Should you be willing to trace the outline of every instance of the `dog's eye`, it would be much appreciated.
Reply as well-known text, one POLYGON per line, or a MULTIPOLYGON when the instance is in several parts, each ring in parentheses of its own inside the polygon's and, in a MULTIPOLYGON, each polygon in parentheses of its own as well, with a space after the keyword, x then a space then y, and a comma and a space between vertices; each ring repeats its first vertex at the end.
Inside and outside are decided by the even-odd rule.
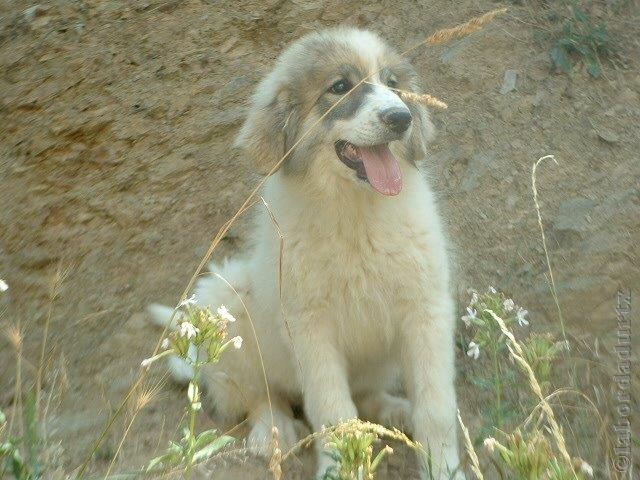
POLYGON ((333 84, 329 89, 332 94, 342 95, 348 92, 353 86, 349 80, 345 79, 340 79, 333 84))
POLYGON ((398 82, 396 78, 392 77, 390 77, 387 82, 387 86, 394 89, 398 87, 398 82))

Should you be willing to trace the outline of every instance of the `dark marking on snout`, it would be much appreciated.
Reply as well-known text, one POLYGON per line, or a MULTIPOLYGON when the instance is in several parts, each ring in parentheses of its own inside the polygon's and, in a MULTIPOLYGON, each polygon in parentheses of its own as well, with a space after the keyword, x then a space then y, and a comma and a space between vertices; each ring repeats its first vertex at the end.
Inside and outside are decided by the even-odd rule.
POLYGON ((339 120, 347 120, 353 118, 364 102, 367 95, 372 92, 372 85, 364 83, 357 86, 343 97, 337 97, 329 93, 322 96, 317 105, 320 115, 324 115, 325 113, 329 112, 325 118, 326 122, 330 125, 339 120), (337 102, 339 102, 332 110, 331 107, 337 102))

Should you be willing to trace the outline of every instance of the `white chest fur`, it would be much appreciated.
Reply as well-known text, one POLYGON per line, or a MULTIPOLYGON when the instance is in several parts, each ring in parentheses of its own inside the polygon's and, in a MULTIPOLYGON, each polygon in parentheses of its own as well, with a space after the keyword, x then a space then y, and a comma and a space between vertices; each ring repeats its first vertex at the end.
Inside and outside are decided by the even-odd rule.
MULTIPOLYGON (((313 320, 331 324, 335 336, 333 340, 350 358, 361 359, 363 352, 379 354, 390 350, 403 317, 411 306, 412 299, 426 294, 433 268, 446 273, 446 264, 440 227, 430 191, 419 172, 415 171, 405 179, 405 187, 398 197, 386 198, 364 188, 343 196, 317 195, 303 190, 305 186, 277 175, 270 179, 265 192, 265 197, 277 220, 284 239, 282 287, 284 312, 293 327, 314 329, 314 325, 296 324, 300 312, 311 310, 319 312, 322 317, 313 320)), ((263 232, 272 239, 268 241, 271 258, 279 254, 279 243, 271 225, 263 225, 263 232)))

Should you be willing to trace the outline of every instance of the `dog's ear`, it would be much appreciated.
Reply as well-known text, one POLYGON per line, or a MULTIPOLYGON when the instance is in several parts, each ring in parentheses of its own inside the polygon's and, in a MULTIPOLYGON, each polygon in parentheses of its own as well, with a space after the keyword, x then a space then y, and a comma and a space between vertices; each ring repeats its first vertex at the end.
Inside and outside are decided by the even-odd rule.
MULTIPOLYGON (((408 140, 407 149, 408 160, 417 166, 425 160, 427 155, 427 147, 435 135, 435 127, 431 121, 429 112, 426 107, 414 101, 406 102, 411 112, 413 118, 411 134, 408 140)), ((419 94, 423 93, 417 79, 411 83, 411 92, 419 94)))
POLYGON ((242 150, 253 162, 258 173, 265 175, 279 162, 295 141, 298 123, 295 117, 295 107, 291 97, 291 93, 273 74, 266 77, 259 85, 251 100, 247 117, 234 142, 234 146, 242 150))

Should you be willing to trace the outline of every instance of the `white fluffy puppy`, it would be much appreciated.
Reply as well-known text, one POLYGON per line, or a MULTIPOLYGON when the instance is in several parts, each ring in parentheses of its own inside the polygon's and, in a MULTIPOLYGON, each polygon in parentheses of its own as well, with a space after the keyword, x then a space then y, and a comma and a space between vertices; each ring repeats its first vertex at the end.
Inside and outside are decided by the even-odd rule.
MULTIPOLYGON (((454 388, 454 317, 445 240, 433 196, 421 168, 433 127, 423 106, 403 102, 394 89, 418 92, 418 78, 411 65, 371 32, 342 28, 309 34, 286 49, 257 89, 236 144, 265 173, 293 147, 280 168, 267 180, 263 193, 285 239, 280 273, 280 240, 267 212, 258 213, 251 238, 252 246, 242 257, 211 268, 234 286, 245 302, 256 332, 256 336, 237 296, 225 283, 212 275, 199 281, 194 295, 202 306, 226 305, 238 319, 231 328, 246 340, 242 350, 225 353, 220 363, 205 371, 204 382, 218 412, 233 421, 248 415, 252 425, 249 442, 268 443, 273 421, 286 443, 295 442, 291 404, 300 401, 313 430, 358 416, 389 424, 404 424, 431 453, 434 478, 445 479, 459 466, 456 432, 456 398, 454 388), (273 406, 273 418, 267 400, 263 363, 273 406)), ((169 317, 171 309, 152 305, 152 314, 161 321, 169 317)), ((327 456, 319 456, 318 474, 325 473, 327 456)), ((189 375, 183 367, 174 362, 178 374, 189 375)))

